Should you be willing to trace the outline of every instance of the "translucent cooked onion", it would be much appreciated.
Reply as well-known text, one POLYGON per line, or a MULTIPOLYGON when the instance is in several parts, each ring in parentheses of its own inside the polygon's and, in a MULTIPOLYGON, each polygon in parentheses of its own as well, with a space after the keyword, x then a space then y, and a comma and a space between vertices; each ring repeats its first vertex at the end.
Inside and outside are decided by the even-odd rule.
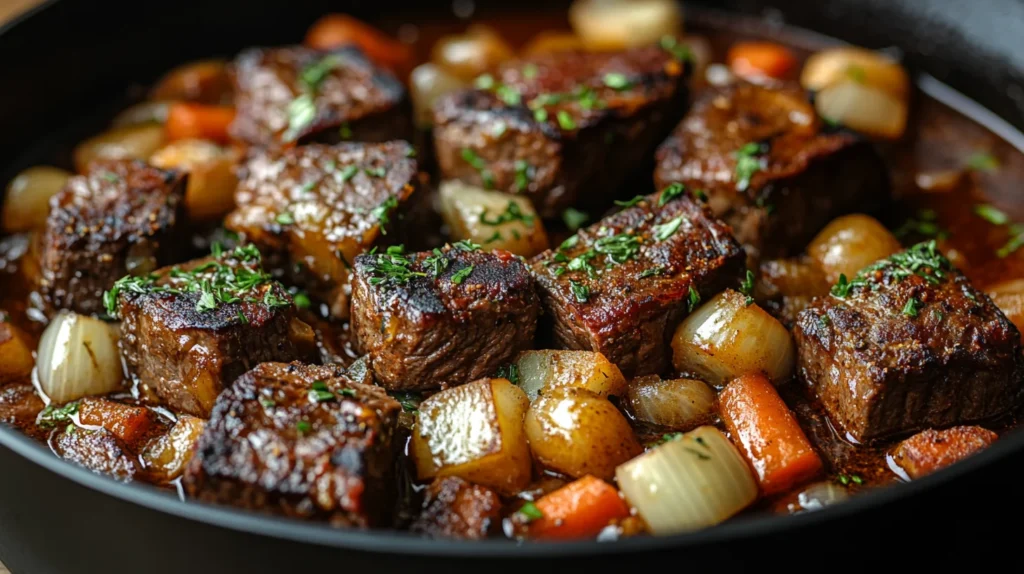
POLYGON ((433 63, 425 63, 413 69, 410 78, 410 91, 415 113, 415 120, 418 127, 423 128, 429 128, 433 123, 432 110, 433 106, 437 99, 446 94, 467 86, 467 82, 433 63))
POLYGON ((849 278, 868 265, 902 250, 901 244, 882 224, 870 216, 859 214, 851 214, 834 219, 812 240, 807 249, 808 254, 823 272, 829 284, 834 284, 842 274, 849 278))
POLYGON ((85 173, 91 162, 102 159, 137 159, 146 160, 158 149, 164 144, 165 138, 163 126, 156 124, 145 124, 121 128, 115 128, 82 142, 74 149, 73 156, 75 168, 79 173, 85 173))
POLYGON ((199 418, 186 415, 181 415, 171 430, 155 439, 148 444, 140 455, 141 460, 145 463, 147 469, 165 481, 173 480, 182 474, 185 466, 191 458, 193 453, 193 447, 204 429, 205 421, 199 418))
POLYGON ((820 116, 830 122, 842 125, 869 136, 888 139, 898 139, 905 132, 908 110, 907 103, 880 89, 862 84, 852 80, 831 86, 818 93, 815 99, 816 110, 820 116))
POLYGON ((851 81, 879 90, 905 102, 909 92, 909 79, 903 67, 885 54, 856 47, 841 47, 824 50, 813 55, 806 61, 801 76, 801 85, 806 89, 813 91, 821 91, 829 87, 851 81))
POLYGON ((588 49, 597 50, 615 50, 630 47, 654 44, 667 35, 680 35, 683 27, 683 15, 680 3, 673 0, 577 0, 570 6, 569 17, 571 25, 588 49))
POLYGON ((754 303, 747 304, 747 297, 733 290, 726 290, 699 307, 679 325, 672 340, 673 363, 678 371, 691 374, 716 387, 722 387, 731 380, 745 373, 762 372, 776 385, 790 378, 795 365, 795 351, 791 336, 782 324, 754 303))
POLYGON ((45 224, 49 209, 49 199, 64 186, 72 174, 59 168, 44 166, 35 166, 27 169, 16 176, 8 185, 3 206, 3 231, 10 233, 14 233, 41 229, 45 224))
POLYGON ((98 319, 63 311, 48 326, 41 337, 37 354, 37 373, 40 389, 53 402, 61 404, 88 396, 110 393, 122 387, 123 375, 118 346, 118 335, 115 327, 98 319))
POLYGON ((111 125, 116 128, 142 125, 149 124, 164 124, 167 119, 170 106, 173 102, 169 101, 144 101, 128 108, 119 113, 113 120, 111 125))
POLYGON ((442 182, 439 187, 440 211, 451 232, 452 237, 457 240, 467 239, 480 244, 484 250, 502 249, 521 256, 530 257, 548 248, 548 239, 541 219, 537 214, 529 198, 495 191, 486 190, 454 180, 442 182))
POLYGON ((736 514, 754 502, 758 495, 758 487, 745 461, 721 431, 712 426, 703 426, 668 442, 616 468, 616 477, 620 489, 629 503, 633 505, 654 535, 667 535, 695 530, 717 524, 736 514))
POLYGON ((156 151, 149 160, 155 167, 180 169, 189 173, 189 179, 185 199, 185 205, 190 217, 200 220, 218 219, 227 214, 234 206, 234 192, 238 182, 235 172, 235 167, 239 159, 236 151, 229 148, 224 148, 210 141, 193 139, 185 139, 172 142, 156 151))
POLYGON ((632 381, 629 386, 629 401, 634 414, 639 420, 679 431, 686 431, 711 422, 714 417, 716 405, 716 396, 713 390, 701 381, 693 379, 662 380, 656 376, 647 376, 632 381))
POLYGON ((466 80, 471 80, 486 72, 498 64, 512 57, 515 53, 496 30, 484 25, 477 24, 469 27, 465 34, 442 37, 433 47, 431 61, 456 77, 466 80))
POLYGON ((1020 331, 1024 334, 1024 279, 1015 279, 996 284, 988 288, 988 294, 994 303, 1020 331))
POLYGON ((624 397, 627 393, 627 382, 618 367, 599 352, 576 350, 536 350, 522 352, 516 359, 519 375, 518 385, 532 401, 542 394, 558 388, 571 387, 586 389, 603 397, 613 396, 624 397))

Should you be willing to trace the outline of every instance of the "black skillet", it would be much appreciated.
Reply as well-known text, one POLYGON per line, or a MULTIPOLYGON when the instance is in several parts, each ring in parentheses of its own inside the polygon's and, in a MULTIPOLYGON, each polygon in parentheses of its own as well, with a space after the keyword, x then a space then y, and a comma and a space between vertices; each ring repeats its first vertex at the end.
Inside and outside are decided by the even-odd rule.
MULTIPOLYGON (((479 543, 429 542, 401 533, 348 531, 179 501, 176 497, 145 485, 122 485, 59 460, 39 444, 7 428, 0 428, 0 559, 16 574, 85 573, 247 573, 348 572, 364 566, 383 573, 407 569, 447 572, 498 567, 500 572, 658 567, 680 572, 703 566, 729 570, 739 566, 839 571, 886 568, 901 560, 970 560, 974 569, 1016 553, 1018 544, 1004 542, 1024 508, 1018 461, 1024 459, 1024 432, 1013 433, 979 456, 919 481, 862 495, 850 502, 815 514, 749 517, 687 536, 630 539, 614 544, 590 542, 550 545, 490 541, 479 543)), ((99 129, 124 97, 126 86, 144 84, 179 62, 211 55, 229 55, 248 45, 295 43, 309 24, 326 11, 347 11, 370 21, 450 19, 451 3, 422 1, 407 5, 391 0, 335 1, 179 0, 175 2, 136 1, 123 6, 112 2, 51 1, 0 30, 0 181, 99 129)), ((811 29, 867 47, 898 46, 912 69, 932 75, 921 86, 1000 130, 1024 129, 1024 1, 1018 0, 738 0, 711 2, 716 10, 732 10, 811 29), (995 114, 964 102, 933 78, 956 88, 995 114)), ((478 2, 477 12, 564 10, 564 1, 478 2)))

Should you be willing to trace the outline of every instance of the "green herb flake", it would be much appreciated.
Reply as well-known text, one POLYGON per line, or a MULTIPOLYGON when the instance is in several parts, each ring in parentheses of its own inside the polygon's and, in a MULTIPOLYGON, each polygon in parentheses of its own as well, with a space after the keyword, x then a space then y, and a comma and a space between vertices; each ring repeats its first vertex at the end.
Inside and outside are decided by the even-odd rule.
POLYGON ((755 284, 755 277, 754 272, 748 269, 746 272, 745 278, 740 285, 740 292, 746 296, 746 300, 745 304, 748 306, 754 302, 753 296, 755 284))
POLYGON ((303 435, 307 434, 311 432, 312 428, 311 424, 307 421, 298 421, 296 424, 296 429, 299 434, 303 435))
POLYGON ((353 137, 353 133, 350 124, 347 122, 343 122, 339 128, 339 134, 340 138, 344 140, 348 140, 353 137))
POLYGON ((575 130, 577 126, 571 115, 568 111, 560 110, 557 114, 557 119, 560 127, 564 130, 568 131, 575 130))
POLYGON ((282 212, 275 217, 275 221, 280 225, 291 225, 295 223, 294 217, 291 213, 287 212, 282 212))
POLYGON ((855 484, 860 485, 864 484, 864 480, 859 476, 854 474, 855 475, 850 475, 850 480, 855 484))
POLYGON ((384 254, 370 252, 375 256, 369 268, 370 275, 368 282, 372 285, 393 286, 407 283, 416 277, 425 277, 426 273, 411 270, 412 262, 405 256, 403 246, 390 246, 384 254))
POLYGON ((674 235, 681 225, 684 217, 681 215, 663 224, 655 225, 653 229, 655 238, 658 241, 664 241, 668 239, 673 235, 674 235))
POLYGON ((622 233, 603 237, 594 242, 594 250, 605 255, 608 261, 613 264, 622 264, 638 255, 641 244, 640 239, 630 233, 622 233))
POLYGON ((494 378, 503 378, 508 380, 512 383, 518 385, 520 382, 520 374, 518 366, 516 363, 509 363, 499 367, 495 373, 494 378))
POLYGON ((571 231, 575 231, 581 228, 589 219, 589 214, 570 207, 562 212, 562 219, 565 224, 571 231))
POLYGON ((937 221, 938 217, 936 212, 931 209, 922 209, 917 211, 915 215, 907 219, 893 232, 896 237, 901 239, 907 237, 915 235, 928 238, 945 239, 949 237, 949 232, 940 227, 937 221))
POLYGON ((588 286, 575 282, 577 281, 570 280, 570 289, 576 301, 580 303, 585 303, 589 300, 590 294, 590 289, 588 286))
POLYGON ((661 275, 665 270, 663 266, 654 266, 644 270, 638 276, 639 279, 655 276, 661 275))
POLYGON ((293 297, 293 299, 295 306, 301 309, 308 309, 312 304, 310 297, 304 292, 297 292, 293 297))
POLYGON ((665 205, 672 200, 682 195, 685 191, 685 187, 679 183, 673 183, 662 190, 659 197, 658 206, 660 207, 665 205))
POLYGON ((312 124, 316 117, 317 112, 313 97, 307 93, 299 96, 290 102, 287 112, 289 120, 287 128, 282 137, 287 141, 293 141, 297 139, 302 132, 312 124))
POLYGON ((762 169, 762 160, 759 156, 764 153, 763 145, 752 142, 743 146, 733 154, 736 159, 735 173, 736 189, 739 191, 745 191, 749 186, 751 180, 755 173, 762 169))
POLYGON ((919 276, 930 284, 936 285, 942 282, 953 267, 938 249, 934 239, 914 245, 906 250, 879 261, 863 269, 850 281, 843 273, 830 292, 834 297, 844 298, 851 294, 854 289, 867 287, 879 273, 884 272, 889 275, 894 282, 898 282, 912 275, 919 276))
POLYGON ((543 512, 532 502, 528 501, 517 511, 519 515, 523 517, 523 521, 527 523, 543 518, 544 516, 543 512))
POLYGON ((363 171, 369 176, 378 178, 382 178, 386 176, 387 172, 386 168, 382 166, 374 168, 364 168, 363 171))
POLYGON ((345 183, 354 177, 358 173, 359 169, 358 167, 353 165, 349 165, 342 169, 339 175, 341 183, 345 183))
POLYGON ((507 129, 507 124, 503 121, 497 121, 492 125, 491 135, 495 138, 499 138, 506 133, 507 129))
POLYGON ((699 292, 691 285, 688 292, 688 300, 687 302, 688 312, 691 312, 699 306, 701 299, 699 292))
POLYGON ((328 388, 325 381, 313 381, 312 387, 309 393, 309 397, 310 401, 315 403, 324 402, 335 400, 335 396, 328 388))
POLYGON ((831 320, 828 315, 819 315, 818 318, 819 322, 822 326, 828 328, 831 324, 831 320))
POLYGON ((337 54, 330 54, 307 66, 303 69, 300 75, 300 80, 304 85, 306 89, 312 92, 316 92, 322 83, 331 72, 342 64, 342 60, 337 54))
POLYGON ((493 76, 489 74, 484 74, 476 78, 474 82, 475 87, 479 89, 486 90, 493 89, 495 85, 495 81, 493 76))
POLYGON ((646 199, 643 195, 637 195, 627 201, 614 200, 615 205, 625 208, 634 207, 646 199))
POLYGON ((520 204, 514 200, 510 200, 507 205, 505 210, 493 218, 489 218, 486 208, 482 211, 479 217, 480 223, 490 226, 497 226, 511 222, 520 221, 528 227, 533 225, 535 220, 535 216, 523 212, 520 204))
POLYGON ((578 244, 579 240, 579 235, 572 235, 564 240, 559 246, 559 251, 567 251, 573 248, 578 244))
POLYGON ((479 251, 482 245, 474 243, 470 239, 466 239, 454 243, 453 246, 454 247, 467 252, 479 251))
POLYGON ((836 478, 839 483, 844 486, 848 486, 851 481, 850 477, 844 474, 839 474, 836 478))
POLYGON ((409 413, 418 413, 419 404, 424 400, 419 393, 403 391, 390 393, 393 398, 399 402, 402 407, 404 412, 409 413))
POLYGON ((922 303, 914 297, 910 297, 907 301, 902 310, 902 314, 908 317, 913 318, 918 317, 920 308, 922 303))
POLYGON ((542 108, 537 108, 539 109, 534 110, 534 117, 537 122, 546 122, 548 119, 548 113, 546 109, 542 108))
POLYGON ((526 63, 522 69, 522 75, 524 79, 530 80, 535 79, 537 75, 539 70, 535 64, 531 63, 526 63))
POLYGON ((452 275, 451 280, 452 284, 460 284, 467 278, 471 275, 474 269, 474 265, 470 265, 458 271, 452 275))
POLYGON ((120 176, 112 172, 107 171, 103 173, 102 172, 101 177, 106 181, 112 183, 116 183, 122 180, 121 179, 120 176))
POLYGON ((276 406, 276 401, 271 398, 262 396, 257 399, 260 405, 267 409, 272 408, 276 406))
POLYGON ((980 204, 973 206, 974 213, 983 219, 994 225, 1004 225, 1009 223, 1010 219, 1005 213, 990 205, 986 204, 980 204))
POLYGON ((357 393, 354 389, 350 388, 343 388, 338 391, 338 394, 345 397, 355 397, 357 393))
POLYGON ((604 75, 603 80, 604 85, 615 90, 624 90, 631 87, 632 83, 626 75, 619 73, 608 73, 604 75))
POLYGON ((431 275, 435 278, 439 277, 447 268, 449 264, 449 260, 440 249, 434 248, 431 255, 424 259, 422 263, 423 268, 428 269, 431 275))
POLYGON ((529 185, 531 177, 532 167, 524 160, 516 160, 514 163, 515 174, 514 189, 517 192, 525 191, 529 185))
POLYGON ((692 61, 693 57, 692 53, 688 46, 680 41, 675 37, 671 35, 665 35, 660 40, 659 44, 662 49, 668 52, 677 60, 681 62, 692 61))
POLYGON ((54 427, 59 423, 63 423, 71 421, 73 415, 77 414, 79 406, 79 402, 75 401, 61 406, 57 406, 52 403, 46 406, 38 415, 36 421, 37 425, 44 428, 50 428, 54 427))
POLYGON ((1000 168, 1000 163, 996 157, 989 153, 985 152, 977 152, 972 154, 966 159, 966 166, 972 170, 992 173, 996 171, 1000 168))
POLYGON ((521 94, 514 88, 503 84, 496 89, 496 96, 509 106, 517 106, 521 104, 522 100, 521 94))
POLYGON ((662 435, 658 440, 654 442, 652 446, 658 446, 672 441, 681 439, 683 437, 683 433, 679 432, 675 432, 671 433, 667 433, 662 435))
POLYGON ((486 161, 473 150, 469 148, 463 148, 461 151, 461 156, 464 161, 479 172, 484 186, 489 189, 494 185, 493 175, 488 168, 486 161))
POLYGON ((390 196, 378 206, 371 210, 370 215, 372 217, 378 222, 382 234, 386 235, 387 232, 384 226, 388 225, 390 222, 390 214, 399 206, 398 199, 394 196, 390 196))

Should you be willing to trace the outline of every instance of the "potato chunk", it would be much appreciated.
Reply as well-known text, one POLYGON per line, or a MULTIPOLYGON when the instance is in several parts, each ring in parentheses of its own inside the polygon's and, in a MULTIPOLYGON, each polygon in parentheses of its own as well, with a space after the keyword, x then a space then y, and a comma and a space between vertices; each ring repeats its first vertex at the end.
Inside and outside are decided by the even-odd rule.
POLYGON ((192 459, 193 447, 204 429, 205 421, 199 418, 187 415, 181 415, 170 431, 151 441, 141 454, 141 458, 146 464, 146 469, 165 480, 169 481, 181 476, 187 463, 192 459))
POLYGON ((614 396, 624 397, 627 393, 626 381, 620 370, 600 352, 569 350, 545 350, 541 351, 525 351, 519 355, 516 362, 520 377, 519 386, 524 390, 532 402, 541 394, 558 388, 573 387, 586 389, 603 397, 614 396))
POLYGON ((441 212, 455 239, 468 239, 488 250, 502 249, 527 258, 548 249, 548 239, 541 221, 528 198, 494 191, 488 191, 456 181, 445 181, 440 186, 441 212))
POLYGON ((506 379, 482 379, 471 383, 443 391, 430 397, 420 405, 419 420, 413 434, 411 451, 415 461, 419 480, 426 480, 441 476, 457 476, 471 482, 493 488, 506 495, 516 494, 527 485, 531 477, 531 457, 523 426, 523 417, 530 403, 524 392, 506 379))

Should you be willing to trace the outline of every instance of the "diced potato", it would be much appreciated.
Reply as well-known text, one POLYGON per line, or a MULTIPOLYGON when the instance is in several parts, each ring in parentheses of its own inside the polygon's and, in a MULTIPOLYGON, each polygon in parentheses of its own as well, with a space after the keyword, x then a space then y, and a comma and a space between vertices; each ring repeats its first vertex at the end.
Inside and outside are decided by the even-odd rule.
POLYGON ((89 426, 102 427, 121 440, 132 450, 136 450, 143 439, 153 432, 159 422, 156 412, 146 407, 130 405, 95 397, 86 397, 80 401, 78 409, 79 422, 83 425, 89 426))
POLYGON ((606 398, 610 395, 624 397, 627 393, 626 380, 616 365, 612 363, 601 353, 590 351, 562 350, 545 350, 541 351, 526 351, 520 354, 516 361, 520 378, 519 385, 531 400, 535 400, 539 395, 557 388, 571 387, 584 388, 606 398))
POLYGON ((431 61, 457 76, 470 81, 474 78, 513 56, 513 50, 496 30, 485 25, 475 24, 469 27, 464 34, 444 36, 433 45, 431 57, 431 61))
POLYGON ((528 198, 492 191, 488 191, 456 181, 445 181, 440 187, 441 213, 454 238, 467 239, 480 244, 486 249, 502 249, 527 258, 548 249, 548 239, 541 221, 528 198))
POLYGON ((484 379, 437 393, 421 403, 419 420, 412 436, 411 451, 416 464, 418 479, 423 480, 446 476, 457 476, 471 482, 492 488, 506 495, 514 495, 526 487, 531 478, 532 464, 523 424, 523 416, 530 404, 524 392, 506 379, 484 379))
POLYGON ((809 243, 807 251, 810 257, 824 273, 829 284, 835 284, 843 274, 850 280, 863 268, 902 250, 901 244, 882 224, 872 217, 861 214, 851 214, 834 219, 809 243))
POLYGON ((14 382, 27 380, 31 373, 34 363, 31 347, 27 335, 14 325, 3 320, 2 312, 0 315, 0 386, 14 382))
POLYGON ((642 453, 643 449, 626 419, 609 400, 583 388, 559 388, 537 399, 526 414, 525 426, 530 448, 536 460, 545 468, 577 478, 590 474, 608 481, 612 480, 617 466, 642 453))
POLYGON ((79 173, 85 173, 90 163, 97 160, 110 159, 137 159, 146 160, 165 143, 164 127, 158 124, 151 123, 112 129, 78 144, 73 151, 73 157, 75 168, 79 173))
POLYGON ((410 92, 413 105, 416 125, 421 128, 429 128, 432 124, 432 109, 436 100, 446 94, 466 86, 467 82, 435 64, 429 62, 416 67, 410 75, 410 92))
POLYGON ((181 415, 170 431, 151 441, 140 456, 148 469, 166 480, 173 480, 182 474, 186 465, 192 457, 194 445, 201 435, 206 422, 196 417, 181 415))
POLYGON ((185 199, 186 208, 191 218, 202 220, 220 219, 234 208, 234 192, 239 182, 234 170, 240 158, 235 150, 221 147, 210 141, 191 139, 185 139, 172 142, 159 149, 151 156, 150 161, 154 166, 166 169, 175 168, 189 172, 189 178, 185 199))
POLYGON ((62 189, 72 174, 61 169, 47 166, 36 166, 27 169, 16 176, 8 185, 3 205, 2 224, 3 230, 10 233, 24 232, 44 228, 49 211, 49 199, 62 189))

